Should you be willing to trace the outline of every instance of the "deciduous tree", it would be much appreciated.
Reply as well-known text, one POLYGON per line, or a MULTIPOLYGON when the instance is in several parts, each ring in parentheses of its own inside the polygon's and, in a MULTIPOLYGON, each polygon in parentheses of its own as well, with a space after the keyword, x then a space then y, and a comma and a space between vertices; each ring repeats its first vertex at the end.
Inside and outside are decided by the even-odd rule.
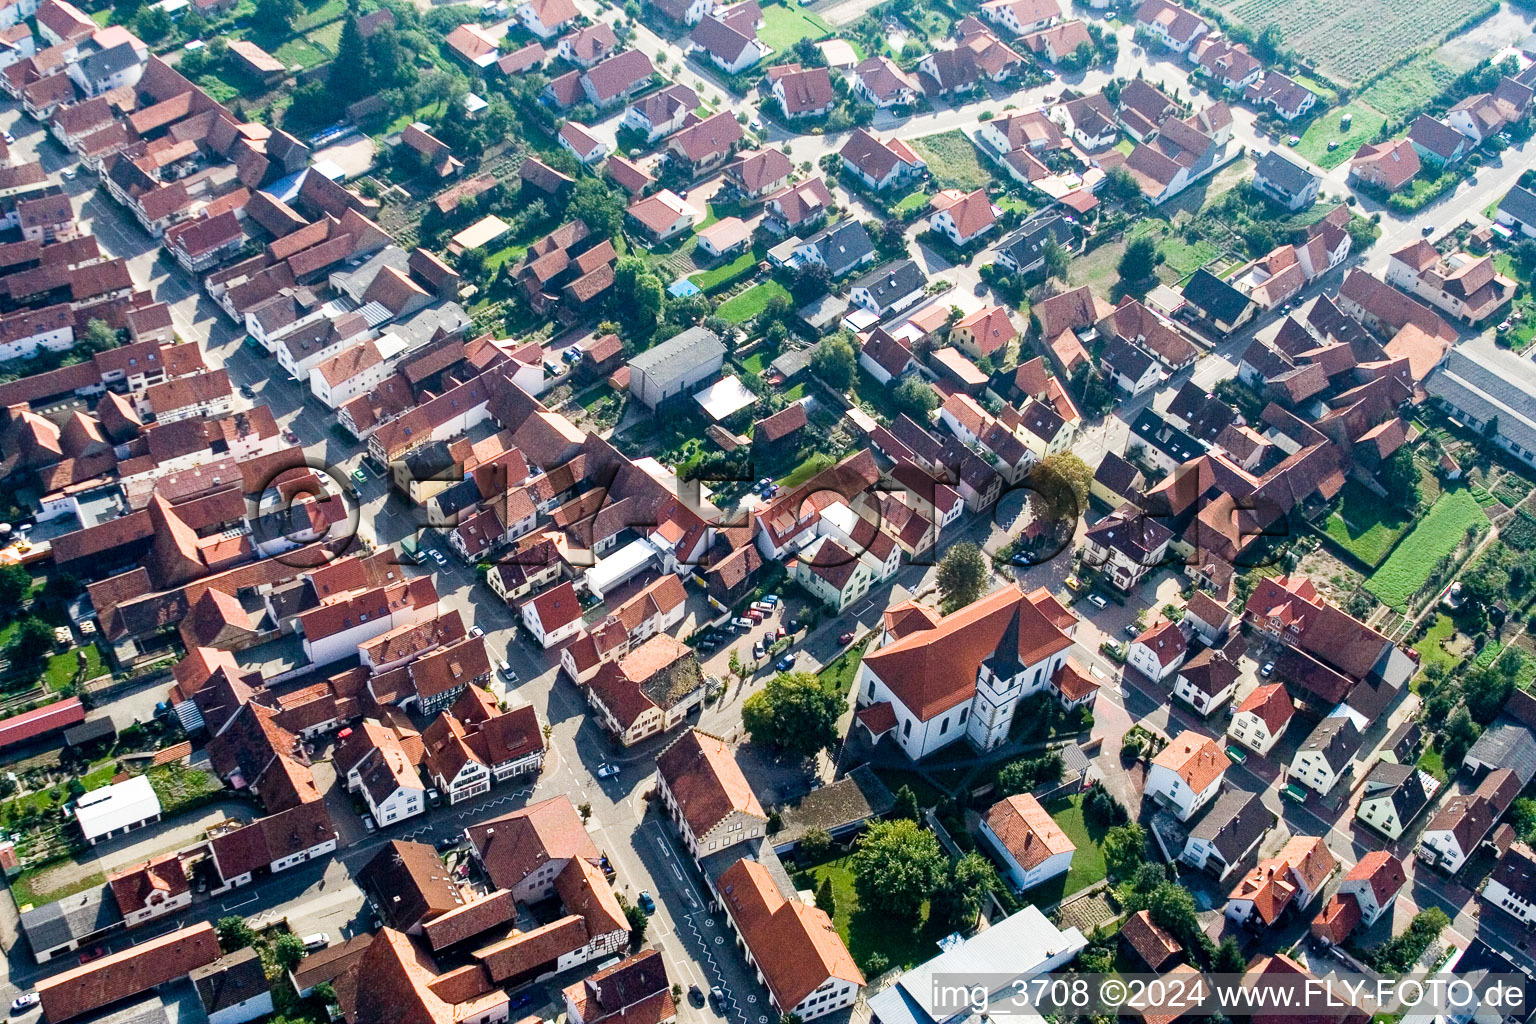
POLYGON ((924 902, 932 896, 945 876, 945 858, 933 833, 921 828, 913 821, 901 820, 872 823, 861 836, 850 862, 860 906, 880 910, 906 918, 916 918, 924 902))
POLYGON ((742 724, 754 741, 768 744, 793 753, 808 757, 835 746, 838 740, 837 721, 843 706, 841 698, 824 689, 815 674, 801 673, 779 673, 764 689, 748 698, 742 709, 742 724))
POLYGON ((962 541, 951 546, 940 559, 936 582, 946 610, 953 610, 967 606, 980 596, 988 579, 989 571, 986 560, 978 546, 970 542, 962 541))

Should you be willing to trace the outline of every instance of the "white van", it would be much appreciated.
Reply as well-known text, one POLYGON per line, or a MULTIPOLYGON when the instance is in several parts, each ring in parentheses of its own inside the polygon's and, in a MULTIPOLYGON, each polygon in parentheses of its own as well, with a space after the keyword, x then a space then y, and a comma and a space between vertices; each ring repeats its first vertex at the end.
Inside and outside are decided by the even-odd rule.
POLYGON ((313 952, 326 948, 330 945, 330 936, 326 933, 316 933, 311 935, 304 937, 302 941, 306 951, 313 952))

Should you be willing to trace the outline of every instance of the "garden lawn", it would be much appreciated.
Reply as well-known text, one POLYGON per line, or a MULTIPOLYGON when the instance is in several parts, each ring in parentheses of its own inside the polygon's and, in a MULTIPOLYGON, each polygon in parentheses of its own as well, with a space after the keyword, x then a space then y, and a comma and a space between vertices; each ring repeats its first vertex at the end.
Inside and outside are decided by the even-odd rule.
POLYGON ((1421 671, 1432 664, 1442 664, 1448 672, 1454 669, 1462 659, 1448 652, 1442 645, 1454 638, 1456 634, 1455 622, 1450 616, 1439 614, 1416 646, 1419 652, 1421 671))
POLYGON ((1443 783, 1447 782, 1448 778, 1440 752, 1432 744, 1426 746, 1416 766, 1443 783))
POLYGON ((323 63, 329 59, 327 54, 306 39, 302 38, 295 38, 287 41, 273 51, 272 55, 286 65, 300 64, 306 70, 323 63))
POLYGON ((1106 877, 1106 866, 1100 843, 1107 828, 1087 822, 1083 813, 1083 796, 1079 794, 1048 803, 1046 810, 1072 842, 1076 848, 1068 871, 1024 892, 1021 898, 1038 907, 1050 907, 1106 877))
POLYGON ((788 291, 776 281, 770 280, 754 286, 728 300, 720 306, 716 313, 731 324, 744 324, 763 312, 771 299, 776 296, 790 297, 788 291))
POLYGON ((1298 154, 1325 169, 1331 169, 1349 160, 1360 146, 1371 141, 1386 122, 1385 115, 1368 106, 1357 102, 1343 108, 1325 112, 1313 120, 1295 149, 1298 154), (1346 133, 1340 129, 1341 119, 1346 112, 1353 115, 1350 130, 1346 133), (1338 146, 1331 150, 1327 149, 1329 141, 1338 141, 1338 146))
POLYGON ((1442 494, 1422 519, 1386 560, 1367 580, 1367 588, 1384 603, 1398 611, 1405 611, 1408 599, 1425 583, 1439 559, 1453 553, 1469 527, 1486 524, 1487 519, 1469 488, 1457 487, 1442 494))
POLYGON ((962 130, 954 129, 912 140, 910 144, 927 162, 932 179, 942 188, 955 188, 971 191, 983 188, 991 182, 992 176, 980 163, 975 146, 962 130))
POLYGON ((1412 518, 1401 509, 1393 507, 1354 481, 1348 481, 1343 489, 1339 509, 1329 516, 1324 531, 1329 538, 1368 567, 1375 568, 1381 563, 1412 524, 1412 518))
POLYGON ((937 955, 937 942, 950 930, 927 920, 928 907, 924 905, 920 921, 916 922, 860 907, 847 856, 810 868, 802 873, 803 888, 815 891, 823 879, 830 879, 836 903, 834 925, 858 965, 863 968, 874 953, 882 954, 890 968, 908 969, 937 955))
POLYGON ((928 204, 930 196, 920 189, 910 193, 893 207, 893 212, 897 217, 901 217, 911 212, 924 208, 928 204))
POLYGON ((712 269, 690 275, 689 280, 703 291, 707 293, 713 288, 739 275, 743 274, 757 262, 754 253, 749 249, 733 260, 712 269))
POLYGON ((821 40, 834 33, 829 24, 818 15, 789 0, 785 3, 763 5, 762 10, 764 22, 758 31, 758 38, 773 47, 777 55, 782 55, 801 39, 821 40))
POLYGON ((848 694, 857 675, 864 651, 869 642, 869 638, 853 644, 817 674, 824 688, 833 693, 840 695, 848 694))
MULTIPOLYGON (((64 689, 76 678, 78 666, 78 657, 76 649, 50 657, 44 670, 44 678, 50 690, 56 691, 64 689)), ((104 673, 100 650, 94 643, 86 646, 87 666, 83 679, 92 679, 104 673)))
POLYGON ((797 465, 786 475, 778 481, 780 486, 791 489, 805 482, 834 463, 832 457, 822 452, 813 452, 797 465))
POLYGON ((1192 243, 1188 243, 1176 235, 1172 235, 1162 241, 1159 247, 1166 265, 1176 273, 1180 279, 1188 277, 1218 257, 1222 252, 1216 245, 1203 239, 1198 239, 1192 243))
POLYGON ((18 906, 39 905, 57 901, 66 897, 103 885, 106 880, 103 872, 96 872, 79 878, 61 887, 39 887, 39 884, 59 865, 51 864, 23 871, 10 881, 10 887, 18 906))

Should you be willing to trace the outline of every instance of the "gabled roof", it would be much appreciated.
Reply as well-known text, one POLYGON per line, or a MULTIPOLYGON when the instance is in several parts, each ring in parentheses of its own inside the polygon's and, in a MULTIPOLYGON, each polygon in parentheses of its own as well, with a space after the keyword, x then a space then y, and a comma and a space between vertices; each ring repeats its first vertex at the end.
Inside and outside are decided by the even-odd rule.
POLYGON ((755 794, 736 761, 732 750, 723 740, 697 729, 689 729, 663 751, 657 758, 658 773, 672 794, 681 814, 695 837, 701 837, 732 813, 740 813, 766 820, 766 815, 755 794))
POLYGON ((972 698, 976 677, 983 662, 996 657, 1023 667, 1033 666, 1070 647, 1072 642, 1017 586, 1005 586, 940 619, 936 626, 904 636, 865 656, 864 663, 910 712, 925 722, 972 698))

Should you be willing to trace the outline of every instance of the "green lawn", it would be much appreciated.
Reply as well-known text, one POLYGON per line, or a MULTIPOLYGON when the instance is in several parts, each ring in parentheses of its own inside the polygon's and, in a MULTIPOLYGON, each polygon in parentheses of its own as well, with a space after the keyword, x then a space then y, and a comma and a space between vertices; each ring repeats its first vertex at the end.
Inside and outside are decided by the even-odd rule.
POLYGON ((1329 516, 1325 526, 1327 536, 1367 566, 1374 568, 1381 563, 1412 524, 1412 518, 1401 509, 1394 507, 1354 481, 1348 481, 1343 489, 1339 509, 1329 516))
MULTIPOLYGON (((44 677, 49 688, 54 691, 62 690, 76 678, 78 667, 78 655, 76 649, 60 654, 54 655, 49 658, 44 671, 44 677)), ((87 667, 83 679, 92 679, 104 673, 100 649, 93 643, 84 648, 87 656, 87 667)))
POLYGON ((921 209, 927 205, 930 198, 927 193, 920 189, 907 195, 893 207, 893 213, 899 218, 909 213, 921 209))
POLYGON ((1462 659, 1446 650, 1443 645, 1456 635, 1455 622, 1448 616, 1440 613, 1415 647, 1419 650, 1421 670, 1432 664, 1441 664, 1449 671, 1454 669, 1462 659))
POLYGON ((719 307, 717 314, 729 323, 738 324, 746 323, 764 311, 770 300, 776 296, 790 297, 788 291, 776 281, 770 280, 754 286, 728 300, 719 307))
POLYGON ((521 243, 512 243, 492 253, 487 256, 485 267, 488 274, 499 269, 502 264, 509 262, 515 264, 521 261, 527 253, 528 245, 521 243))
POLYGON ((891 968, 908 969, 933 957, 939 952, 937 943, 950 929, 927 921, 927 905, 923 908, 921 922, 916 922, 859 907, 847 856, 808 869, 799 876, 799 887, 815 891, 823 879, 830 879, 836 903, 834 925, 861 969, 875 952, 883 955, 891 968))
POLYGON ((285 65, 291 66, 295 64, 302 65, 306 70, 323 63, 329 59, 328 55, 307 40, 301 37, 288 40, 274 50, 271 54, 285 65))
POLYGON ((1296 149, 1298 154, 1325 169, 1331 169, 1347 161, 1361 145, 1370 142, 1385 123, 1386 116, 1367 105, 1357 102, 1342 108, 1325 112, 1317 117, 1307 129, 1296 149), (1340 129, 1341 117, 1347 113, 1352 115, 1351 129, 1346 133, 1340 129), (1338 145, 1331 151, 1328 147, 1329 141, 1337 141, 1338 145))
POLYGON ((856 677, 868 638, 852 645, 829 664, 822 668, 818 676, 824 687, 833 693, 842 694, 848 693, 856 677))
POLYGON ((1106 866, 1100 843, 1106 828, 1097 824, 1088 824, 1083 813, 1083 796, 1079 794, 1049 803, 1046 809, 1076 847, 1069 870, 1026 891, 1021 898, 1039 907, 1051 906, 1106 877, 1106 866))
POLYGON ((774 49, 776 54, 781 54, 791 48, 799 40, 807 38, 819 41, 833 34, 831 26, 818 15, 789 0, 785 3, 764 5, 762 9, 764 22, 758 31, 758 38, 774 49))
POLYGON ((714 287, 743 273, 756 263, 756 257, 750 249, 736 258, 715 268, 690 275, 689 280, 703 291, 708 292, 714 287))
POLYGON ((911 145, 927 162, 932 178, 942 188, 956 188, 971 191, 985 187, 992 179, 992 175, 981 165, 976 147, 965 133, 957 128, 912 140, 911 145))
POLYGON ((1380 567, 1367 579, 1367 588, 1382 602, 1399 611, 1405 610, 1408 599, 1425 583, 1439 559, 1453 552, 1469 527, 1486 525, 1487 520, 1469 487, 1458 487, 1444 493, 1380 567))
POLYGON ((1172 234, 1159 245, 1159 250, 1162 254, 1166 265, 1176 273, 1181 279, 1194 273, 1221 255, 1219 247, 1203 239, 1197 239, 1191 244, 1172 234))
POLYGON ((747 372, 754 375, 761 375, 769 365, 766 349, 760 348, 740 361, 742 368, 747 372))
POLYGON ((821 452, 814 452, 808 456, 777 482, 784 488, 793 488, 807 481, 818 473, 834 464, 834 460, 831 456, 821 452))
POLYGON ((1416 766, 1437 779, 1442 783, 1449 781, 1440 752, 1430 745, 1424 749, 1416 766))
POLYGON ((103 885, 106 880, 103 871, 84 876, 65 886, 43 888, 39 886, 40 879, 58 867, 58 863, 22 871, 9 884, 19 907, 37 906, 51 902, 103 885))

